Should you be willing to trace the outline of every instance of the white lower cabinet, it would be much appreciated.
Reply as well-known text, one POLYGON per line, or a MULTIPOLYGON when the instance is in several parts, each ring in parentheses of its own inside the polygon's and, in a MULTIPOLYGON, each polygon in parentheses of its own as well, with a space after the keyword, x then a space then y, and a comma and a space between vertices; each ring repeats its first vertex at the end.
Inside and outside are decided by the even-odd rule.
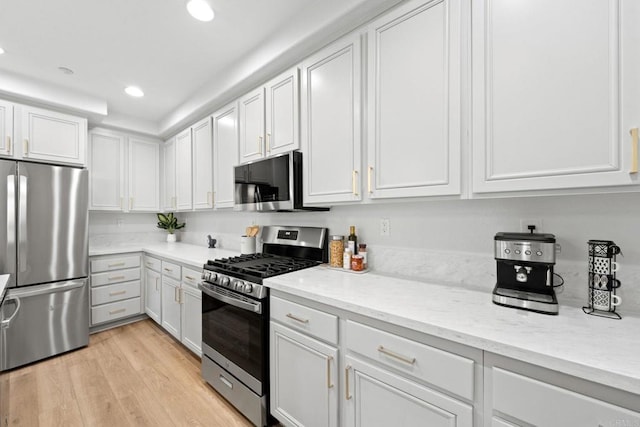
POLYGON ((336 347, 328 345, 272 321, 270 336, 271 413, 283 424, 289 426, 338 426, 339 393, 338 372, 338 351, 336 347))
POLYGON ((351 356, 345 356, 345 426, 373 427, 378 426, 409 426, 422 425, 431 427, 448 426, 473 426, 473 407, 387 370, 378 367, 351 356))
POLYGON ((179 299, 181 306, 181 342, 198 356, 202 356, 202 299, 201 292, 197 287, 200 276, 199 272, 182 267, 182 279, 179 299))
POLYGON ((147 265, 145 267, 145 311, 148 316, 157 323, 161 325, 161 274, 157 271, 155 271, 147 265))
POLYGON ((162 278, 161 302, 162 312, 161 326, 177 339, 181 339, 181 308, 179 299, 180 283, 168 277, 164 276, 162 278))

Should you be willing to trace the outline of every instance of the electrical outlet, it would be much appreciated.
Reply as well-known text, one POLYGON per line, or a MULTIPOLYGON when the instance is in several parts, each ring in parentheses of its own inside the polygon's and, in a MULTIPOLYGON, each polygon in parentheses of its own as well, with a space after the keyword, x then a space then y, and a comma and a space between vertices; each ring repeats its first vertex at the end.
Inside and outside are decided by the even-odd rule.
POLYGON ((382 218, 380 222, 380 235, 383 236, 389 236, 390 234, 390 220, 387 218, 382 218))
POLYGON ((527 233, 530 231, 527 226, 533 225, 536 227, 534 231, 536 233, 542 233, 543 231, 543 223, 542 219, 538 218, 526 218, 520 220, 520 228, 521 232, 525 232, 527 233))
POLYGON ((117 227, 122 227, 124 222, 123 219, 119 218, 116 221, 117 227))

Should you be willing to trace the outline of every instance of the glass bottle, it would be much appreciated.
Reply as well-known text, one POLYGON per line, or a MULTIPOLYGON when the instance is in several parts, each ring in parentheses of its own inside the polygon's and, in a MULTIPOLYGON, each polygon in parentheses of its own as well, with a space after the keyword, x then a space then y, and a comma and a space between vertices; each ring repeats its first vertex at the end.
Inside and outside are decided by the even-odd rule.
POLYGON ((347 239, 348 246, 347 247, 352 251, 350 252, 354 255, 358 253, 357 237, 355 233, 355 226, 350 226, 350 233, 347 239))

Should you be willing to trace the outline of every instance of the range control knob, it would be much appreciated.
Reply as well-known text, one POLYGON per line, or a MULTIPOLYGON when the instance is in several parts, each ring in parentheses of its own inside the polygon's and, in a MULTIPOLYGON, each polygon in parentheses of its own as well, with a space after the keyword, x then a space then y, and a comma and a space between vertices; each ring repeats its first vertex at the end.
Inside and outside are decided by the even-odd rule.
POLYGON ((234 289, 240 292, 242 292, 244 288, 244 282, 239 280, 237 281, 235 281, 233 286, 231 287, 234 289))
POLYGON ((519 254, 522 252, 518 249, 516 249, 515 252, 515 254, 519 254))
POLYGON ((531 251, 530 250, 526 250, 525 253, 525 255, 531 255, 531 251))
POLYGON ((505 254, 510 254, 511 252, 512 251, 508 248, 507 247, 504 251, 505 254))
POLYGON ((244 286, 243 291, 248 294, 252 292, 253 288, 252 284, 248 283, 245 283, 244 286))
POLYGON ((538 256, 542 256, 543 254, 543 252, 541 251, 537 251, 536 254, 538 256))
POLYGON ((219 279, 220 285, 227 287, 229 286, 230 281, 229 277, 224 276, 219 279))

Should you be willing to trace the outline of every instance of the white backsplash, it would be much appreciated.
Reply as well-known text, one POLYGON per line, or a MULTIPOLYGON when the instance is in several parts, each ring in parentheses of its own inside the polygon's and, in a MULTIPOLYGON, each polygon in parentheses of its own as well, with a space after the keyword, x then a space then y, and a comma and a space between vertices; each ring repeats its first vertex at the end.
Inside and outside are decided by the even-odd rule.
MULTIPOLYGON (((355 225, 360 242, 367 243, 370 264, 376 272, 424 281, 477 288, 490 292, 495 283, 495 261, 493 257, 493 236, 500 231, 519 231, 522 219, 538 219, 542 221, 542 232, 553 233, 563 248, 557 257, 556 272, 564 278, 566 285, 557 292, 561 303, 579 306, 587 303, 587 241, 591 239, 606 239, 615 241, 622 249, 624 256, 617 256, 622 268, 617 275, 623 285, 617 292, 623 300, 619 313, 640 313, 640 246, 637 241, 640 231, 640 196, 635 193, 594 195, 467 200, 427 201, 337 206, 326 212, 282 213, 257 213, 226 211, 177 213, 178 220, 187 222, 187 227, 177 233, 179 241, 206 247, 208 234, 219 241, 215 247, 238 251, 240 247, 240 238, 248 225, 298 225, 328 227, 330 234, 348 234, 349 225, 355 225), (390 236, 380 236, 380 221, 383 217, 390 220, 390 236)), ((130 214, 103 212, 90 212, 90 243, 164 241, 167 233, 156 228, 156 214, 130 214)))

